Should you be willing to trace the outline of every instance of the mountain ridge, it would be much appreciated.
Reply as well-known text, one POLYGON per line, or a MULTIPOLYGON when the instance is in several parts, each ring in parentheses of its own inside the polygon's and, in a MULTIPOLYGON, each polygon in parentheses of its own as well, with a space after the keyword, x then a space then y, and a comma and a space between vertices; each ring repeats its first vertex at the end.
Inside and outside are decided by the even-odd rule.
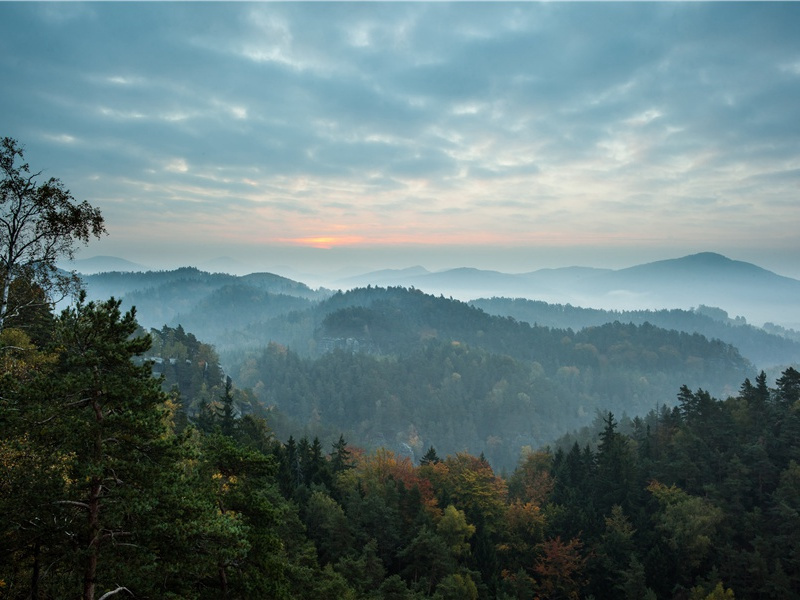
MULTIPOLYGON (((731 259, 713 252, 703 252, 678 258, 644 263, 621 269, 610 269, 575 266, 542 269, 521 273, 512 273, 469 267, 461 267, 433 272, 419 265, 401 269, 383 269, 333 281, 333 289, 350 289, 369 286, 394 286, 411 287, 436 295, 443 295, 466 301, 478 298, 496 297, 519 298, 608 310, 632 310, 691 309, 700 305, 719 307, 733 316, 741 316, 755 324, 774 323, 793 329, 800 329, 800 280, 780 275, 751 263, 731 259)), ((271 276, 273 285, 281 276, 262 273, 240 276, 215 273, 215 277, 235 281, 237 277, 257 279, 271 276)), ((294 280, 283 277, 282 287, 287 291, 294 280)), ((198 274, 176 269, 182 273, 182 277, 196 278, 198 274)), ((161 275, 168 278, 171 272, 160 271, 161 275)))
MULTIPOLYGON (((466 268, 457 268, 394 280, 381 277, 381 284, 412 286, 429 293, 449 295, 466 301, 487 296, 521 298, 610 310, 688 309, 701 305, 718 306, 730 313, 757 323, 778 322, 785 326, 796 328, 800 323, 800 280, 780 275, 751 263, 734 260, 713 252, 704 252, 673 259, 644 263, 621 269, 607 269, 575 266, 543 269, 517 274, 466 268)), ((367 273, 352 280, 362 285, 375 284, 367 273)))

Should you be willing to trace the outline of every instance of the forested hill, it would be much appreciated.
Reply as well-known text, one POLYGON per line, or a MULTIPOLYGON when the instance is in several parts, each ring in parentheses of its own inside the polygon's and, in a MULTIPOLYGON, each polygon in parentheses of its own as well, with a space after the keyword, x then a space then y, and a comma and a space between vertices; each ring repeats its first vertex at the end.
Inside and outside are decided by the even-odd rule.
MULTIPOLYGON (((722 398, 735 393, 738 383, 758 372, 733 346, 697 334, 617 321, 587 328, 545 327, 491 314, 457 300, 429 295, 415 289, 368 287, 332 294, 272 275, 233 277, 187 269, 174 272, 136 275, 122 297, 124 305, 133 305, 146 327, 180 326, 216 348, 222 364, 239 388, 252 388, 255 401, 273 408, 273 421, 279 437, 303 431, 317 434, 327 441, 344 431, 356 444, 420 453, 430 443, 445 451, 484 452, 494 465, 513 468, 523 446, 537 447, 553 441, 565 433, 592 422, 599 410, 640 416, 660 405, 673 403, 680 385, 705 389, 722 398)), ((97 294, 97 282, 113 282, 115 275, 87 279, 90 292, 97 294)))
MULTIPOLYGON (((274 341, 289 346, 300 354, 313 355, 319 351, 320 326, 326 314, 346 306, 357 307, 386 300, 369 286, 331 297, 334 292, 322 288, 314 290, 302 283, 270 273, 257 273, 245 276, 209 273, 188 267, 171 271, 119 272, 85 275, 83 279, 90 299, 102 300, 112 296, 122 298, 124 307, 137 306, 137 320, 146 328, 183 327, 217 348, 223 358, 246 349, 259 349, 274 341)), ((762 328, 750 326, 741 318, 730 319, 724 310, 703 306, 690 310, 603 310, 531 300, 492 297, 474 300, 470 303, 493 315, 510 316, 517 320, 554 328, 576 330, 615 322, 642 324, 648 322, 662 328, 701 334, 710 339, 716 338, 733 345, 760 369, 773 370, 800 362, 800 334, 768 323, 762 328)), ((426 307, 409 307, 414 312, 435 311, 424 318, 446 323, 458 318, 480 319, 459 302, 433 304, 428 296, 415 302, 426 307)), ((348 318, 340 314, 338 325, 332 320, 329 327, 353 327, 359 317, 355 311, 348 318)), ((393 327, 390 347, 405 343, 397 327, 393 327)), ((383 324, 371 322, 371 337, 380 337, 383 324)), ((371 317, 391 320, 390 313, 371 317)), ((504 351, 502 345, 495 345, 493 351, 504 351)), ((345 335, 358 338, 351 330, 345 335)))
POLYGON ((718 254, 707 252, 675 259, 653 262, 618 270, 572 267, 553 269, 542 269, 528 273, 512 274, 474 269, 461 268, 432 273, 417 269, 371 273, 341 282, 348 286, 369 284, 413 286, 430 293, 452 295, 464 300, 490 295, 613 309, 635 309, 688 308, 702 304, 720 307, 734 315, 744 315, 749 321, 760 325, 766 322, 777 323, 785 327, 796 328, 799 321, 800 281, 773 273, 753 264, 732 260, 718 254))
POLYGON ((431 443, 446 453, 464 450, 477 454, 483 452, 494 466, 513 469, 522 446, 540 447, 567 431, 591 422, 599 410, 643 415, 660 405, 672 403, 681 384, 726 396, 734 393, 740 381, 754 373, 751 365, 730 345, 700 336, 661 329, 654 326, 613 323, 577 331, 534 326, 508 318, 493 316, 461 302, 402 288, 366 288, 337 294, 294 319, 301 330, 316 322, 315 353, 307 357, 276 343, 262 350, 239 354, 230 371, 239 385, 252 388, 258 400, 276 409, 289 422, 275 422, 279 434, 300 430, 324 436, 344 431, 355 442, 369 447, 382 446, 419 455, 431 443))
MULTIPOLYGON (((275 418, 243 413, 230 380, 190 427, 172 394, 165 393, 140 355, 171 357, 180 352, 190 371, 172 373, 178 380, 213 371, 213 351, 179 328, 138 335, 136 321, 113 301, 77 305, 51 320, 49 343, 38 348, 21 328, 0 331, 3 376, 0 380, 0 588, 5 599, 107 597, 192 599, 485 600, 584 598, 637 600, 796 599, 800 572, 797 533, 800 529, 800 373, 788 368, 770 389, 763 374, 744 381, 726 401, 682 385, 674 408, 661 407, 622 430, 612 413, 601 415, 602 429, 591 444, 556 451, 527 449, 502 477, 483 456, 428 447, 422 456, 402 456, 383 448, 364 450, 338 436, 332 446, 306 435, 275 439, 271 427, 275 418)), ((487 371, 503 379, 481 401, 468 406, 493 429, 533 412, 559 395, 531 365, 526 394, 507 397, 504 390, 519 385, 520 361, 458 343, 430 340, 414 356, 378 357, 339 350, 306 360, 274 344, 265 351, 261 364, 274 363, 268 388, 300 398, 324 398, 328 412, 357 388, 384 420, 403 418, 404 385, 426 400, 427 418, 450 426, 460 441, 473 434, 462 409, 474 390, 479 399, 487 371), (393 395, 383 395, 377 375, 394 371, 393 395)), ((502 447, 501 440, 489 439, 488 448, 502 447)))
POLYGON ((318 340, 352 338, 384 354, 403 354, 414 350, 428 338, 464 343, 495 353, 506 354, 520 360, 535 361, 547 369, 568 365, 602 366, 623 360, 631 367, 676 366, 691 355, 717 367, 725 364, 737 368, 748 365, 733 346, 696 335, 661 329, 646 323, 639 326, 614 322, 573 332, 572 328, 553 328, 534 325, 511 318, 494 316, 460 301, 428 295, 420 291, 401 288, 362 288, 343 293, 338 293, 320 304, 318 311, 324 314, 316 336, 318 340))
POLYGON ((800 343, 796 340, 769 332, 748 324, 741 317, 731 319, 725 311, 717 308, 701 306, 692 310, 675 309, 659 310, 614 311, 549 303, 519 298, 495 298, 474 299, 470 304, 494 315, 511 317, 517 320, 549 327, 581 329, 618 321, 637 324, 650 323, 662 328, 700 334, 710 339, 719 339, 738 348, 741 353, 760 368, 767 369, 771 367, 800 363, 800 343))
POLYGON ((255 273, 245 276, 236 276, 223 273, 207 273, 191 266, 169 271, 125 272, 112 272, 81 276, 90 299, 101 300, 112 296, 123 299, 123 308, 137 307, 137 319, 142 326, 159 328, 164 325, 193 324, 189 329, 210 342, 217 342, 216 334, 204 330, 206 324, 214 324, 227 329, 264 320, 265 314, 274 315, 276 310, 264 310, 272 297, 278 295, 295 299, 292 309, 309 306, 300 300, 320 300, 331 293, 324 290, 313 290, 302 283, 272 273, 255 273))

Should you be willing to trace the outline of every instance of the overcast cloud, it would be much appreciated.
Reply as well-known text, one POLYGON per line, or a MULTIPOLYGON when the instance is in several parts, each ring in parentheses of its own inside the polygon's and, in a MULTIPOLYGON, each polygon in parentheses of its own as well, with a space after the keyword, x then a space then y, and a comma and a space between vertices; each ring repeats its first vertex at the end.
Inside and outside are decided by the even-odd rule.
POLYGON ((111 254, 152 265, 194 263, 221 255, 244 257, 260 267, 285 263, 309 270, 349 263, 376 266, 476 266, 511 271, 606 260, 618 267, 710 249, 800 278, 800 3, 771 3, 32 3, 0 3, 0 132, 24 143, 30 164, 62 179, 75 195, 99 205, 107 220, 110 237, 90 246, 82 255, 111 254))

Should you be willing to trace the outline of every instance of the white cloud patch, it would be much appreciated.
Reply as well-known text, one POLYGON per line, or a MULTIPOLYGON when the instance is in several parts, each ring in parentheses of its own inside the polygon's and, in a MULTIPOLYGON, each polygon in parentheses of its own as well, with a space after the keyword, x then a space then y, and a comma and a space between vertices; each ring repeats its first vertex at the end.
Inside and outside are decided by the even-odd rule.
POLYGON ((169 161, 164 165, 164 170, 175 173, 187 173, 189 170, 189 164, 185 159, 181 158, 176 158, 169 161))
POLYGON ((45 134, 45 138, 51 141, 59 144, 70 145, 75 144, 78 140, 74 136, 67 134, 62 133, 60 134, 45 134))
POLYGON ((105 81, 113 85, 124 86, 135 86, 142 85, 146 83, 146 79, 141 77, 125 75, 113 75, 105 78, 105 81))
POLYGON ((780 70, 786 72, 796 75, 800 75, 800 59, 790 63, 780 65, 780 70))

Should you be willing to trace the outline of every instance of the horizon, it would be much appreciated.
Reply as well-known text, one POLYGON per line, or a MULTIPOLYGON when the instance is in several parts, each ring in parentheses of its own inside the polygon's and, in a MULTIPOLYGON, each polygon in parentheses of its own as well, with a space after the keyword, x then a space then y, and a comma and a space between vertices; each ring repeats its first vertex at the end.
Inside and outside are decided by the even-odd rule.
POLYGON ((192 268, 211 273, 220 273, 241 276, 258 273, 270 273, 292 278, 305 276, 324 284, 341 283, 350 278, 385 271, 400 271, 416 269, 422 269, 430 273, 439 273, 460 269, 474 269, 480 271, 489 271, 512 275, 520 275, 537 271, 576 268, 586 268, 615 271, 657 262, 683 259, 703 254, 720 256, 725 259, 737 262, 744 262, 771 272, 776 275, 800 281, 800 276, 774 269, 757 262, 736 258, 719 252, 709 251, 701 251, 662 258, 617 264, 613 266, 603 265, 596 261, 592 264, 556 264, 541 266, 520 270, 497 268, 490 266, 481 267, 464 264, 434 268, 421 263, 398 266, 338 265, 330 269, 304 272, 291 265, 275 265, 270 268, 257 268, 251 263, 229 256, 218 256, 189 263, 161 262, 157 264, 146 264, 119 256, 97 255, 78 257, 73 261, 60 261, 61 268, 75 270, 84 275, 106 272, 90 266, 88 271, 81 271, 77 266, 95 263, 101 264, 121 262, 128 265, 122 272, 149 271, 168 271, 183 268, 192 268))
POLYGON ((5 83, 0 108, 9 118, 0 133, 22 143, 32 170, 61 179, 74 196, 102 209, 109 235, 82 248, 76 257, 117 256, 155 269, 205 263, 226 256, 258 270, 319 274, 423 266, 430 270, 469 267, 512 273, 570 266, 619 268, 710 251, 800 279, 800 148, 797 144, 800 124, 800 3, 274 3, 0 3, 0 75, 5 83))
MULTIPOLYGON (((600 269, 591 273, 557 273, 558 269, 540 269, 516 274, 465 267, 432 271, 419 266, 405 269, 386 269, 324 275, 315 275, 273 270, 268 272, 305 285, 314 290, 345 291, 372 286, 379 288, 398 286, 419 291, 434 296, 442 295, 464 302, 490 297, 533 300, 551 304, 614 311, 669 310, 678 309, 691 311, 703 306, 720 308, 732 318, 745 318, 747 323, 758 327, 771 323, 800 331, 800 317, 795 300, 800 289, 800 280, 784 276, 754 264, 735 260, 718 253, 704 252, 666 260, 646 262, 619 269, 600 269), (680 263, 681 270, 659 268, 660 263, 680 263), (636 269, 636 276, 624 275, 622 279, 615 277, 629 268, 636 269), (718 278, 710 269, 719 270, 718 278), (746 292, 738 292, 746 288, 753 288, 746 292), (759 270, 768 277, 758 275, 759 270)), ((88 269, 82 269, 80 264, 70 266, 84 276, 112 273, 174 272, 175 269, 149 270, 133 263, 117 264, 121 259, 107 256, 94 258, 88 269)), ((248 271, 201 264, 177 267, 197 269, 201 273, 243 276, 266 271, 248 271)))

